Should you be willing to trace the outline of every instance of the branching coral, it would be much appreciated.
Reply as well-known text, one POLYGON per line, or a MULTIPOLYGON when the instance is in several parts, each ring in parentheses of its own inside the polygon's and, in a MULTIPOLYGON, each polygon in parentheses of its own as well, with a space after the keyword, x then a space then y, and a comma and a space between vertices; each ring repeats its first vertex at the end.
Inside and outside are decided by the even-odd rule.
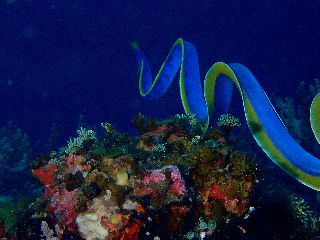
POLYGON ((226 127, 230 128, 237 127, 241 126, 240 119, 239 119, 234 116, 230 114, 224 114, 219 117, 217 124, 218 127, 226 127))
POLYGON ((319 224, 320 218, 318 214, 314 211, 312 209, 310 205, 302 198, 294 195, 290 195, 289 197, 290 201, 290 206, 291 210, 296 218, 300 220, 303 223, 304 227, 313 231, 318 230, 319 228, 319 224))
POLYGON ((70 140, 69 139, 67 146, 64 150, 65 153, 70 154, 75 153, 83 149, 84 148, 86 143, 88 143, 96 141, 96 134, 93 130, 89 130, 81 127, 78 131, 77 129, 78 137, 72 139, 71 137, 70 140))

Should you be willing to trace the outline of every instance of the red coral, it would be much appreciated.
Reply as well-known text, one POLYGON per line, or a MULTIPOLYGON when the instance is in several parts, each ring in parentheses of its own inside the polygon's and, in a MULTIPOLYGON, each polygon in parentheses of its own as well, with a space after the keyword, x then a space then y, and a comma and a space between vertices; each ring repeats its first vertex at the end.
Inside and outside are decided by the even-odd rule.
POLYGON ((76 210, 77 201, 75 191, 70 191, 69 193, 66 189, 62 189, 61 191, 55 193, 51 199, 51 203, 48 207, 48 211, 52 212, 56 218, 60 226, 66 226, 70 228, 71 229, 76 229, 76 224, 75 222, 78 215, 77 211, 76 210))
POLYGON ((44 185, 56 185, 55 179, 54 175, 57 168, 57 166, 53 164, 49 164, 51 165, 41 167, 37 169, 33 170, 32 175, 33 173, 33 176, 37 177, 40 182, 44 185))
POLYGON ((142 223, 142 222, 138 220, 135 220, 127 226, 124 230, 120 238, 120 240, 138 240, 139 238, 139 233, 142 223))
POLYGON ((223 187, 223 192, 221 189, 221 185, 217 184, 213 184, 211 187, 211 190, 209 194, 209 198, 221 201, 227 211, 235 214, 239 216, 245 214, 248 208, 247 206, 249 202, 248 199, 242 199, 238 197, 234 196, 228 196, 227 194, 230 189, 232 185, 232 184, 229 183, 227 187, 226 185, 224 189, 223 187))
POLYGON ((219 184, 214 184, 211 186, 211 190, 209 196, 211 198, 219 200, 225 200, 227 196, 221 191, 220 186, 219 184))

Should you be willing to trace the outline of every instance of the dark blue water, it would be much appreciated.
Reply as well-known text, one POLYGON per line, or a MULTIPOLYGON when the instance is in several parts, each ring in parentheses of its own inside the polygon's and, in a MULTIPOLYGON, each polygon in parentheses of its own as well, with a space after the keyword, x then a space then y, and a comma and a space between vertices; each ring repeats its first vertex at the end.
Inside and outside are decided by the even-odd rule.
MULTIPOLYGON (((306 97, 302 95, 297 97, 294 92, 301 81, 305 81, 307 85, 313 83, 315 78, 320 78, 320 0, 301 1, 293 0, 282 1, 240 0, 181 0, 159 1, 133 0, 122 1, 104 0, 100 1, 72 0, 0 0, 0 141, 16 135, 18 126, 24 134, 24 143, 12 140, 10 163, 0 162, 0 198, 5 195, 40 194, 39 184, 32 178, 30 166, 21 166, 22 153, 17 149, 24 149, 27 154, 26 159, 30 161, 52 150, 56 150, 65 145, 70 136, 74 136, 79 126, 86 126, 95 130, 100 129, 100 122, 109 121, 122 132, 137 133, 131 122, 131 118, 141 112, 145 115, 164 118, 177 113, 183 113, 177 77, 164 97, 155 101, 147 101, 140 96, 138 89, 137 62, 129 42, 136 41, 145 52, 155 75, 176 39, 181 37, 195 45, 199 55, 201 77, 203 78, 212 64, 218 61, 241 63, 249 68, 257 78, 268 95, 273 94, 282 97, 291 96, 297 104, 306 97)), ((264 184, 257 193, 258 202, 266 196, 273 199, 273 193, 282 189, 296 190, 319 214, 320 194, 298 183, 273 165, 268 165, 258 177, 263 181, 278 181, 275 188, 264 190, 264 184)), ((259 227, 263 226, 282 233, 281 224, 273 221, 274 216, 262 217, 250 221, 260 226, 252 226, 259 232, 259 227)), ((258 158, 263 154, 260 150, 255 153, 261 168, 265 167, 264 160, 271 164, 269 159, 258 158)), ((239 96, 233 107, 233 111, 243 114, 239 96)), ((270 204, 267 208, 261 203, 262 216, 268 215, 270 204)), ((306 148, 311 152, 316 148, 306 143, 306 148)), ((275 197, 275 202, 282 202, 275 197)), ((247 147, 251 144, 248 139, 247 147)))
POLYGON ((11 120, 28 134, 33 145, 39 140, 45 141, 54 123, 56 127, 61 145, 69 135, 74 133, 81 114, 88 124, 95 125, 103 121, 110 121, 123 130, 130 131, 131 126, 130 119, 140 111, 146 114, 161 116, 182 112, 182 108, 177 100, 179 96, 177 83, 173 84, 166 97, 156 102, 147 102, 140 98, 137 87, 137 68, 134 56, 128 42, 134 40, 139 42, 148 56, 155 73, 174 41, 180 37, 192 42, 198 49, 202 77, 214 61, 240 62, 251 69, 267 92, 287 96, 301 81, 312 82, 314 78, 320 76, 320 50, 319 46, 320 32, 319 1, 250 1, 245 3, 241 1, 139 1, 61 1, 3 0, 0 4, 0 102, 1 110, 0 127, 11 120))

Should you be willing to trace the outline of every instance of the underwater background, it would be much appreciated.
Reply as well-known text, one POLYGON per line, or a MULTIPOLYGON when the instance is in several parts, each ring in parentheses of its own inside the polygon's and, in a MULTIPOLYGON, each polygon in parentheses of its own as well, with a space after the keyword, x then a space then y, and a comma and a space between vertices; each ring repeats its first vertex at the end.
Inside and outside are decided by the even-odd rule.
MULTIPOLYGON (((43 161, 44 156, 52 158, 51 152, 66 146, 69 139, 75 137, 80 126, 100 132, 100 123, 107 122, 120 132, 136 136, 150 133, 149 129, 144 129, 132 118, 140 113, 147 117, 164 119, 184 112, 180 100, 178 76, 173 82, 165 96, 155 101, 146 100, 140 96, 138 85, 138 67, 131 42, 137 42, 143 50, 155 75, 166 57, 172 45, 180 37, 194 44, 198 52, 201 80, 215 62, 222 61, 227 63, 238 62, 248 67, 256 77, 293 135, 305 149, 316 156, 320 156, 318 147, 311 131, 308 120, 311 101, 320 88, 320 46, 320 2, 315 0, 305 1, 242 1, 238 0, 162 1, 104 1, 66 0, 62 1, 10 0, 0 0, 0 175, 0 192, 1 198, 0 219, 14 219, 9 223, 4 221, 0 223, 5 225, 2 237, 21 239, 43 239, 38 237, 23 238, 14 230, 19 222, 19 216, 29 217, 35 212, 21 213, 42 194, 43 187, 31 172, 45 163, 32 163, 37 159, 43 161), (32 195, 14 215, 8 215, 8 209, 19 208, 7 202, 15 203, 32 195)), ((229 144, 255 158, 259 174, 253 173, 255 166, 250 173, 260 179, 254 194, 255 209, 262 209, 245 228, 262 232, 261 237, 257 233, 237 235, 240 228, 225 230, 224 234, 201 237, 201 233, 193 239, 300 239, 299 234, 291 231, 294 225, 303 228, 305 239, 320 239, 319 226, 319 210, 320 196, 317 191, 302 185, 276 167, 256 145, 247 128, 244 117, 240 96, 237 92, 232 107, 232 112, 242 123, 240 128, 235 131, 229 144), (293 208, 301 206, 298 219, 280 204, 284 199, 297 203, 293 208), (237 141, 237 134, 243 136, 237 141)), ((141 232, 138 238, 120 237, 114 239, 158 239, 154 238, 141 238, 141 232)), ((75 235, 69 236, 61 234, 60 239, 77 239, 75 235)), ((163 239, 181 239, 177 236, 170 238, 169 233, 163 239)), ((156 165, 158 169, 168 169, 161 165, 156 165)), ((170 174, 176 171, 170 168, 170 174)), ((155 125, 162 126, 162 122, 155 125)))

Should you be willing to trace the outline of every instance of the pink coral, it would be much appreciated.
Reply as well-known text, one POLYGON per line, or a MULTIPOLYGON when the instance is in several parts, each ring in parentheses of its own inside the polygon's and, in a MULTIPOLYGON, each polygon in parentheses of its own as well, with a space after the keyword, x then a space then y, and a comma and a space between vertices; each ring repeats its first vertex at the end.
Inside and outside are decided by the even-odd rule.
POLYGON ((178 168, 174 166, 167 166, 161 169, 155 170, 154 170, 148 175, 144 177, 143 182, 146 185, 153 185, 158 184, 166 180, 167 176, 166 178, 165 172, 169 171, 170 173, 170 185, 169 190, 173 195, 178 196, 184 196, 186 193, 186 188, 184 180, 182 178, 178 168))
POLYGON ((72 167, 70 166, 75 165, 81 164, 84 159, 84 157, 79 155, 69 154, 66 158, 66 162, 68 167, 72 167))
POLYGON ((180 173, 178 169, 174 169, 171 173, 171 179, 172 183, 170 187, 170 190, 174 195, 183 196, 186 194, 186 189, 184 180, 182 178, 180 173))
POLYGON ((157 184, 165 180, 166 178, 166 176, 160 171, 162 170, 155 170, 151 172, 152 173, 144 177, 143 182, 145 185, 156 184, 157 184))
POLYGON ((75 191, 70 191, 69 193, 66 189, 62 189, 61 191, 55 193, 51 199, 51 203, 48 207, 48 211, 52 212, 56 218, 60 226, 61 226, 65 225, 71 229, 75 229, 76 225, 75 221, 77 217, 78 214, 76 210, 77 201, 75 193, 75 191))
MULTIPOLYGON (((69 154, 66 158, 66 163, 68 167, 66 170, 66 172, 75 173, 79 171, 82 172, 83 170, 87 170, 88 167, 89 166, 84 164, 85 160, 86 159, 82 156, 81 155, 69 154)), ((90 170, 90 167, 89 168, 90 170)))

